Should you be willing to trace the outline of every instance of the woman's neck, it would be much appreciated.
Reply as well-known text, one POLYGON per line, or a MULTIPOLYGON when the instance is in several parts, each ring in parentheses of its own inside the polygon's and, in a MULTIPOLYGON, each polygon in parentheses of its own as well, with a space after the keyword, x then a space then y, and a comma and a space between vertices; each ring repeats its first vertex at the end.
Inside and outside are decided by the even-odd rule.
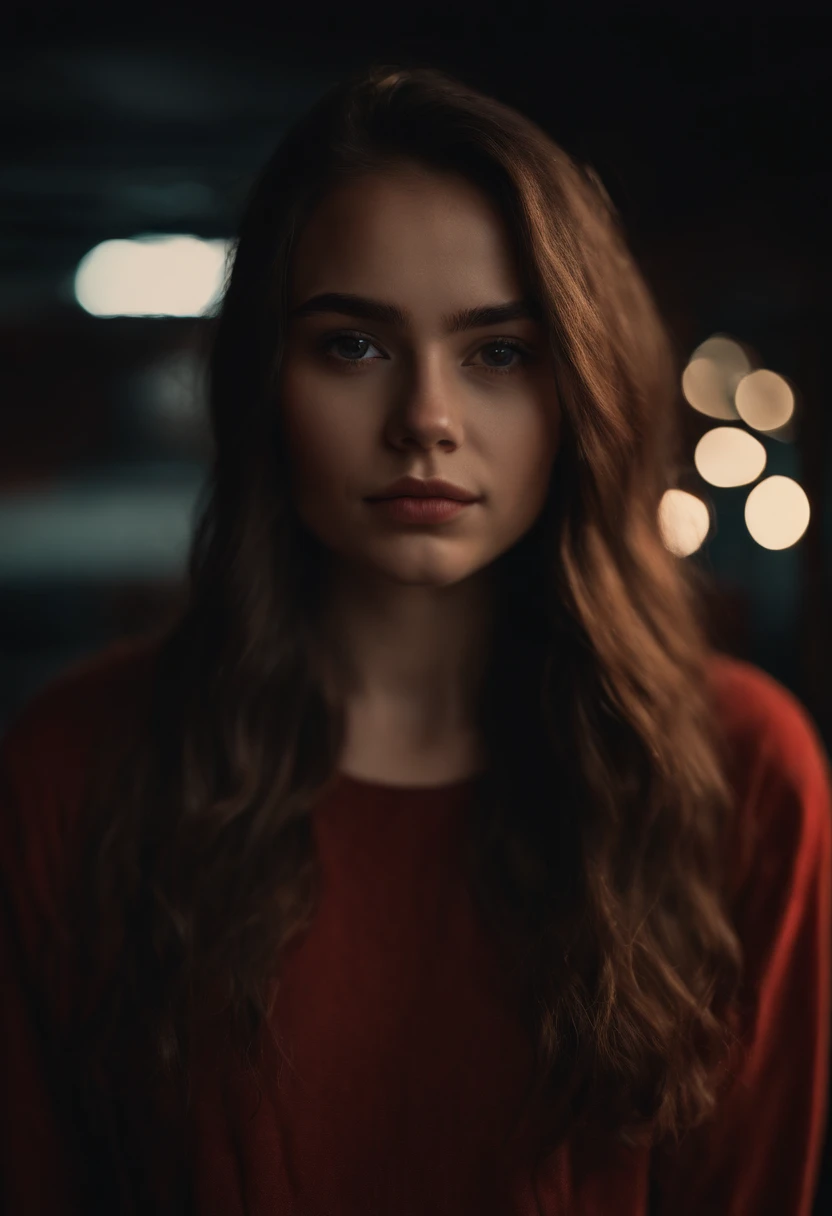
POLYGON ((380 727, 384 722, 415 743, 464 735, 474 723, 493 630, 493 587, 487 570, 472 578, 448 587, 402 585, 387 579, 341 574, 332 578, 321 621, 321 635, 335 687, 353 719, 380 727))

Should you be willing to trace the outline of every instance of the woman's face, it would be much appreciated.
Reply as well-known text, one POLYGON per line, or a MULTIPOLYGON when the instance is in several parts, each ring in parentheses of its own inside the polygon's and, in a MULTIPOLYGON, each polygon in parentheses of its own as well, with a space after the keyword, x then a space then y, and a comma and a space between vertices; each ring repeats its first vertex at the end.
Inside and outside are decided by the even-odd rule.
POLYGON ((544 327, 531 316, 450 331, 446 319, 465 310, 521 301, 524 294, 502 219, 489 199, 465 180, 405 166, 340 185, 310 216, 296 248, 290 284, 289 326, 281 377, 280 404, 292 467, 294 502, 305 525, 339 560, 404 584, 446 587, 483 570, 528 532, 543 507, 558 442, 559 415, 553 367, 544 327), (366 500, 403 475, 443 478, 479 496, 449 521, 418 525, 398 523, 366 500), (300 311, 325 292, 347 294, 396 307, 400 319, 362 316, 358 308, 329 304, 300 311))

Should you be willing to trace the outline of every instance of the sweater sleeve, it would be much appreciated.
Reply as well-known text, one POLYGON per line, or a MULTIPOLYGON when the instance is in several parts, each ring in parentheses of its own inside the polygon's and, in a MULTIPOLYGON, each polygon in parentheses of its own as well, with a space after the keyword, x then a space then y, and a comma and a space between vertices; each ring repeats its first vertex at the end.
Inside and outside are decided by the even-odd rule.
POLYGON ((44 976, 37 962, 42 949, 49 890, 40 880, 48 878, 44 865, 57 823, 42 780, 47 765, 56 761, 47 751, 36 765, 30 766, 29 742, 36 743, 38 735, 25 723, 5 737, 0 755, 0 966, 4 983, 0 1014, 0 1210, 11 1213, 37 1212, 49 1216, 61 1216, 82 1211, 77 1151, 74 1140, 69 1091, 61 1065, 55 1010, 48 998, 44 976))
POLYGON ((57 1216, 92 1212, 102 1178, 99 1157, 103 1146, 97 1145, 94 1160, 82 1135, 82 1124, 65 1031, 79 994, 66 928, 68 900, 80 857, 80 815, 93 757, 108 751, 109 725, 120 721, 134 701, 135 669, 144 670, 144 654, 118 645, 67 669, 20 711, 0 741, 0 966, 4 988, 0 1005, 0 1212, 57 1216))
POLYGON ((731 1067, 713 1118, 689 1133, 673 1151, 655 1150, 653 1165, 653 1211, 659 1216, 810 1216, 817 1187, 825 1129, 830 1045, 830 967, 832 963, 832 819, 828 759, 813 724, 803 707, 775 681, 746 665, 735 664, 722 673, 722 688, 734 726, 731 741, 738 769, 743 771, 738 824, 745 844, 736 864, 741 867, 736 922, 745 957, 741 996, 745 1017, 737 1064, 731 1067))

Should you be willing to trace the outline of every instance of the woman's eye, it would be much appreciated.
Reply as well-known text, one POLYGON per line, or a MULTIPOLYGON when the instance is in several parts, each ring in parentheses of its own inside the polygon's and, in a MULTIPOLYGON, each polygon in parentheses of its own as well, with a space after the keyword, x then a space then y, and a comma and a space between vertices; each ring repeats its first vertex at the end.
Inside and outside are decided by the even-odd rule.
POLYGON ((367 362, 360 356, 367 351, 356 351, 355 346, 373 346, 369 339, 357 334, 342 334, 332 336, 324 340, 322 349, 327 356, 333 358, 338 362, 347 363, 367 362), (341 354, 333 354, 333 347, 342 346, 341 354), (352 355, 358 355, 358 358, 353 358, 352 355))
POLYGON ((517 370, 528 362, 530 358, 529 352, 519 343, 512 340, 498 340, 490 342, 481 348, 479 353, 496 350, 502 352, 497 359, 501 361, 499 366, 493 367, 485 366, 487 371, 499 373, 507 373, 517 370), (509 363, 502 362, 506 357, 506 351, 512 357, 509 363))
MULTIPOLYGON (((342 333, 325 337, 322 343, 322 350, 325 356, 345 369, 375 362, 376 358, 365 358, 368 349, 375 349, 371 340, 366 336, 356 333, 342 333)), ((492 366, 487 363, 475 363, 480 369, 492 374, 504 375, 520 370, 532 357, 524 345, 512 339, 492 339, 479 348, 476 354, 493 358, 496 351, 497 366, 492 366)))

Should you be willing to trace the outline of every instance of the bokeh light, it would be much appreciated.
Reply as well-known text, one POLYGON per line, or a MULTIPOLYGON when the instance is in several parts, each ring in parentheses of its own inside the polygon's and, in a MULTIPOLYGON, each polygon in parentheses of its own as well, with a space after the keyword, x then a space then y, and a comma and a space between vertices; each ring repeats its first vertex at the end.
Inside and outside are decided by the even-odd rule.
POLYGON ((228 243, 220 240, 207 241, 184 235, 142 236, 132 240, 107 240, 96 246, 83 257, 76 271, 74 287, 77 300, 87 312, 100 317, 129 316, 202 316, 217 300, 224 284, 228 243))
POLYGON ((744 377, 738 385, 735 394, 736 409, 742 420, 755 429, 762 432, 774 431, 786 425, 793 415, 795 403, 792 389, 783 377, 768 369, 757 369, 744 377))
POLYGON ((779 475, 766 478, 750 492, 745 507, 745 520, 749 531, 754 540, 763 547, 772 550, 781 550, 794 545, 804 534, 809 524, 811 510, 808 498, 802 487, 791 478, 779 475))
POLYGON ((736 419, 738 415, 734 403, 734 395, 737 385, 751 371, 751 364, 742 346, 731 338, 723 335, 716 335, 702 343, 693 353, 682 375, 682 389, 686 400, 697 411, 711 417, 728 420, 736 419))
POLYGON ((745 485, 757 479, 765 468, 767 456, 763 444, 747 432, 735 427, 717 427, 706 432, 697 445, 694 455, 694 462, 698 471, 704 480, 717 487, 731 487, 745 485))
POLYGON ((688 556, 700 548, 707 536, 710 529, 710 515, 707 505, 698 497, 685 491, 673 488, 666 491, 662 498, 659 509, 659 523, 663 541, 666 547, 677 556, 684 557, 688 556))

